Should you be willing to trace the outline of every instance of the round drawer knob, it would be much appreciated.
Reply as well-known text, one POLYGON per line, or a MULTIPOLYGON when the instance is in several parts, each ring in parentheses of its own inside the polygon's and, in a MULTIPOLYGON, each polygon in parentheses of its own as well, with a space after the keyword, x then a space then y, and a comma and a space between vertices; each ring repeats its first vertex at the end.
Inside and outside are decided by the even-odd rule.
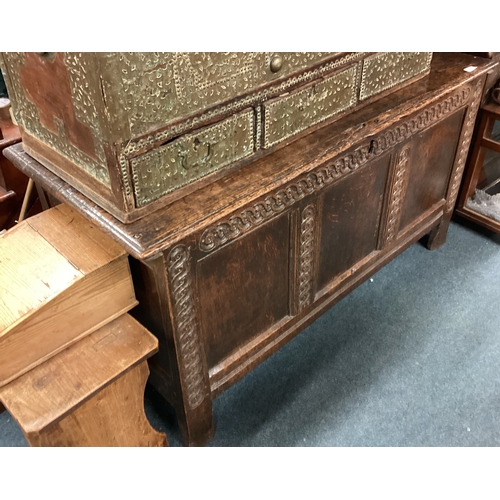
POLYGON ((271 59, 270 66, 271 71, 274 73, 278 72, 282 67, 283 63, 283 59, 282 57, 278 55, 274 55, 271 59))

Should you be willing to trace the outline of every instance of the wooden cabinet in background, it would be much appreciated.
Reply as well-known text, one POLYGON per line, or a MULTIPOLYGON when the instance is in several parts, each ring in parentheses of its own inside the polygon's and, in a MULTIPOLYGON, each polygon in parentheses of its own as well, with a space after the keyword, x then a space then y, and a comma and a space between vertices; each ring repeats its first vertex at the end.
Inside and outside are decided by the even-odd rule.
POLYGON ((23 152, 19 145, 8 149, 7 156, 51 193, 75 208, 122 244, 132 256, 132 270, 139 306, 133 314, 160 339, 160 351, 151 361, 152 383, 175 408, 185 444, 204 444, 213 434, 212 399, 231 386, 363 281, 420 238, 428 234, 428 247, 434 249, 444 243, 458 191, 487 72, 493 65, 487 61, 475 62, 475 71, 463 71, 475 59, 462 54, 435 54, 429 75, 287 145, 131 224, 121 223, 23 152))

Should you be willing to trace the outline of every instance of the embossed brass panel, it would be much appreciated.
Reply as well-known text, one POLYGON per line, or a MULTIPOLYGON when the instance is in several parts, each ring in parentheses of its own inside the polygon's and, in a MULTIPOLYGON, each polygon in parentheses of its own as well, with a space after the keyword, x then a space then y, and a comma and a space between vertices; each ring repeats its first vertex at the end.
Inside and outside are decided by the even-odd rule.
MULTIPOLYGON (((148 210, 136 210, 164 197, 151 205, 150 210, 155 210, 175 197, 166 195, 255 153, 260 157, 269 149, 357 105, 361 101, 424 73, 430 68, 431 53, 304 52, 192 53, 91 53, 57 52, 53 53, 0 53, 13 107, 22 130, 26 150, 54 172, 122 221, 127 223, 144 215, 148 210)), ((195 187, 182 190, 186 194, 195 187)))
POLYGON ((92 71, 88 59, 80 53, 56 54, 53 59, 46 61, 33 53, 13 53, 3 53, 6 68, 5 73, 11 99, 17 120, 26 131, 78 165, 97 180, 107 186, 111 184, 103 142, 103 136, 101 132, 99 115, 96 107, 98 87, 94 83, 96 76, 92 71), (74 136, 81 137, 83 127, 89 131, 93 140, 93 152, 84 151, 72 138, 70 125, 80 125, 74 136), (47 116, 41 113, 41 105, 46 103, 52 112, 52 127, 47 126, 47 116), (26 71, 36 71, 38 78, 32 80, 32 90, 28 85, 24 76, 26 71))
POLYGON ((133 182, 137 206, 141 207, 154 200, 180 187, 203 177, 231 163, 250 155, 254 152, 254 113, 252 109, 246 111, 196 133, 188 134, 176 140, 161 147, 139 156, 131 161, 133 182))
POLYGON ((356 104, 357 96, 357 84, 358 64, 338 73, 307 88, 264 105, 264 141, 263 148, 268 148, 310 127, 319 123, 356 104))
POLYGON ((118 95, 114 113, 118 118, 117 122, 126 123, 133 137, 148 132, 153 127, 163 126, 192 114, 212 107, 247 93, 252 92, 265 85, 333 57, 339 53, 260 53, 252 52, 242 53, 232 52, 222 53, 195 52, 191 53, 108 53, 102 59, 104 92, 118 95))
POLYGON ((401 83, 429 70, 432 57, 432 52, 385 52, 366 58, 363 64, 363 68, 360 92, 360 101, 384 91, 391 88, 401 83))

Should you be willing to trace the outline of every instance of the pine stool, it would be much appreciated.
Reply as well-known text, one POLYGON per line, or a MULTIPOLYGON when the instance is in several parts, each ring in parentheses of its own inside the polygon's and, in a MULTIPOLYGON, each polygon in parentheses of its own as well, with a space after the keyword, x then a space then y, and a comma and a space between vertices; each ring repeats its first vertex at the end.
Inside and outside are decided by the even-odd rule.
POLYGON ((144 389, 149 373, 146 359, 158 350, 158 341, 153 335, 128 314, 124 314, 8 384, 0 388, 0 400, 20 426, 30 446, 168 446, 166 436, 152 428, 144 413, 144 389))

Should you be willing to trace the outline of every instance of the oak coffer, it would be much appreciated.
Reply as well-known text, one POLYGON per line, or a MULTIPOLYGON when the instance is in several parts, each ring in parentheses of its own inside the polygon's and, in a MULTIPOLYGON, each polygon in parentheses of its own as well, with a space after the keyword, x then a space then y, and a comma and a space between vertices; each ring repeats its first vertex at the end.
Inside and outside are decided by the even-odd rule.
POLYGON ((159 352, 151 360, 151 383, 174 407, 185 444, 204 444, 213 434, 212 399, 232 385, 302 330, 328 308, 414 242, 427 234, 431 250, 444 243, 460 184, 487 75, 495 65, 463 54, 434 54, 430 74, 270 153, 135 221, 125 225, 24 152, 20 144, 5 150, 10 160, 50 192, 79 211, 112 236, 132 255, 131 268, 139 306, 132 312, 159 340, 159 352))
POLYGON ((242 165, 286 144, 321 124, 334 120, 352 110, 425 75, 429 71, 432 52, 359 53, 98 53, 4 53, 2 63, 10 98, 22 133, 25 151, 124 223, 136 220, 242 165))

